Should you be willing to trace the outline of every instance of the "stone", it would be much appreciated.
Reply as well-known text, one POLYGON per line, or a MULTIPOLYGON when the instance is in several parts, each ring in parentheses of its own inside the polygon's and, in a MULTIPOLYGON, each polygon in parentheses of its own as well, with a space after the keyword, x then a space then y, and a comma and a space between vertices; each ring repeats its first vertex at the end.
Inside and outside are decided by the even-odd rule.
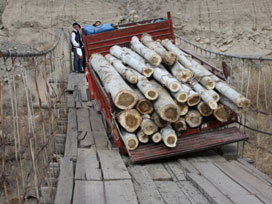
POLYGON ((224 46, 220 48, 221 53, 222 52, 226 52, 228 49, 228 47, 224 46))

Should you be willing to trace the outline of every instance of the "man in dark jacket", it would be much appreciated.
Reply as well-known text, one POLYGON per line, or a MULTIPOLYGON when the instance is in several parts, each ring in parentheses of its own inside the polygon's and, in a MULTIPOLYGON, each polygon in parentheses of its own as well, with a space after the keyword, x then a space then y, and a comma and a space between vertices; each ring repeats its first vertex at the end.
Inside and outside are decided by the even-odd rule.
POLYGON ((79 72, 83 73, 85 65, 83 64, 84 60, 85 54, 84 46, 81 32, 80 31, 81 26, 77 23, 76 22, 72 24, 74 29, 71 34, 71 38, 72 50, 74 54, 74 70, 75 72, 79 72))

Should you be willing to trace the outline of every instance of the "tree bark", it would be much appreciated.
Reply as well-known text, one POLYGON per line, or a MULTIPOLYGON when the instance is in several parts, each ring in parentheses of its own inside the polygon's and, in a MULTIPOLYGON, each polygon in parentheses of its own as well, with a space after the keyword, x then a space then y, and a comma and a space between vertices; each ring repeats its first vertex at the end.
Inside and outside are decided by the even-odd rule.
POLYGON ((186 123, 185 118, 181 117, 173 124, 175 130, 178 131, 178 132, 184 130, 182 131, 187 130, 187 126, 186 123))
POLYGON ((158 93, 158 89, 157 91, 156 88, 147 78, 135 71, 134 72, 137 76, 138 77, 138 81, 137 86, 138 88, 141 92, 147 99, 152 101, 157 99, 159 95, 158 93))
POLYGON ((160 132, 162 136, 163 141, 166 146, 172 148, 176 147, 177 140, 177 136, 176 136, 175 132, 169 124, 167 127, 161 129, 160 132))
POLYGON ((146 99, 138 89, 133 89, 136 94, 138 97, 138 101, 136 105, 136 108, 142 115, 147 114, 151 114, 153 111, 153 104, 147 99, 146 99))
POLYGON ((238 107, 237 105, 230 100, 224 96, 221 95, 220 98, 220 103, 221 103, 233 111, 237 113, 242 113, 243 111, 243 109, 238 107))
POLYGON ((143 143, 147 143, 149 140, 149 136, 147 135, 140 129, 137 133, 137 137, 140 142, 143 143))
POLYGON ((152 135, 153 133, 157 132, 158 128, 156 125, 151 119, 146 118, 142 120, 141 126, 141 130, 142 130, 144 134, 148 135, 152 135))
POLYGON ((226 122, 231 116, 231 110, 227 108, 227 107, 222 104, 219 104, 217 109, 213 111, 213 116, 214 114, 215 118, 221 122, 226 122))
POLYGON ((93 54, 91 57, 90 62, 92 66, 98 75, 102 82, 106 90, 106 91, 110 93, 114 103, 117 107, 123 110, 132 108, 136 103, 138 99, 137 95, 133 92, 133 91, 126 83, 114 68, 102 55, 98 54, 93 54))
POLYGON ((204 102, 213 110, 215 110, 217 108, 217 104, 213 98, 208 91, 209 90, 207 90, 200 85, 200 84, 196 82, 192 82, 192 85, 194 89, 201 97, 204 102))
POLYGON ((175 78, 168 72, 167 71, 162 69, 158 67, 154 67, 153 70, 154 70, 153 75, 153 76, 158 82, 166 87, 172 92, 177 92, 181 87, 181 85, 179 81, 175 78))
POLYGON ((142 56, 149 62, 153 65, 157 66, 161 63, 162 59, 161 58, 157 53, 150 49, 146 47, 139 41, 138 37, 134 36, 133 35, 131 42, 131 48, 141 55, 142 56))
POLYGON ((203 101, 199 103, 197 107, 197 109, 200 113, 201 115, 206 117, 210 116, 213 112, 211 108, 205 103, 203 101))
POLYGON ((133 57, 135 59, 143 63, 143 64, 147 64, 147 61, 140 55, 131 49, 126 47, 123 47, 123 50, 133 57))
POLYGON ((167 91, 160 85, 156 82, 155 81, 151 81, 154 85, 158 91, 160 95, 156 101, 154 101, 154 108, 163 120, 170 122, 175 122, 178 118, 179 117, 178 108, 176 104, 167 91))
POLYGON ((217 102, 220 100, 220 95, 216 92, 213 90, 208 90, 207 92, 212 96, 216 103, 217 102))
POLYGON ((145 33, 144 35, 143 33, 141 40, 144 45, 152 50, 153 50, 161 56, 162 60, 163 63, 167 65, 173 65, 175 62, 177 57, 175 53, 167 51, 158 41, 153 41, 152 37, 149 34, 145 33))
POLYGON ((152 117, 152 119, 159 128, 162 128, 167 126, 168 122, 162 119, 157 112, 153 112, 152 117))
POLYGON ((188 113, 189 109, 188 105, 185 103, 177 103, 179 110, 179 115, 182 116, 186 115, 188 113))
POLYGON ((142 118, 138 111, 134 109, 129 109, 131 110, 126 110, 119 113, 117 118, 119 123, 125 130, 129 132, 133 132, 141 125, 142 119, 142 118))
POLYGON ((188 69, 183 66, 177 61, 173 66, 169 68, 171 71, 171 72, 177 79, 178 80, 184 83, 185 83, 190 80, 193 76, 193 72, 189 69, 188 69))
POLYGON ((122 60, 123 63, 127 64, 134 69, 140 73, 142 73, 144 76, 149 77, 153 74, 153 69, 149 66, 148 66, 140 61, 139 61, 134 58, 128 53, 123 50, 120 46, 114 45, 116 46, 111 47, 110 52, 112 55, 122 60))
POLYGON ((138 80, 138 79, 137 75, 132 72, 131 68, 126 67, 121 61, 110 54, 107 54, 105 57, 115 68, 118 72, 122 76, 128 81, 132 84, 136 84, 138 80))
POLYGON ((160 132, 158 132, 154 133, 151 137, 151 138, 154 143, 158 143, 162 140, 162 136, 160 132))
POLYGON ((137 148, 139 143, 137 138, 135 134, 126 132, 127 131, 122 130, 121 132, 121 136, 125 145, 128 150, 135 150, 137 148))
POLYGON ((200 123, 201 125, 203 119, 199 112, 196 110, 190 110, 185 117, 185 120, 188 125, 192 128, 196 128, 196 127, 200 126, 200 123))

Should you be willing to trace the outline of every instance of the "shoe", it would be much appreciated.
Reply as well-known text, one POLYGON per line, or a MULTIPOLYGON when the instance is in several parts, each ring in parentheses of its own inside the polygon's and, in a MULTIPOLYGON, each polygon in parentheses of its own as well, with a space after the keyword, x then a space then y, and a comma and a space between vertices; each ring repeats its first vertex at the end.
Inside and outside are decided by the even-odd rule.
POLYGON ((78 73, 77 69, 75 72, 76 73, 78 73))

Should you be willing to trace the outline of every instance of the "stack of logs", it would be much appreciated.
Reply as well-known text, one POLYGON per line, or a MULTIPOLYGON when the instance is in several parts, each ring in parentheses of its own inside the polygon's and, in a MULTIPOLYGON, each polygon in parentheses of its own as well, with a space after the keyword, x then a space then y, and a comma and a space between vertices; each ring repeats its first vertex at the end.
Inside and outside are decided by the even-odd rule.
POLYGON ((239 112, 247 110, 250 105, 250 101, 227 84, 179 49, 168 39, 154 41, 150 35, 144 34, 141 38, 141 42, 135 35, 131 41, 131 48, 121 47, 116 45, 110 48, 110 53, 103 57, 100 53, 91 55, 90 63, 100 78, 107 92, 110 93, 115 105, 118 109, 117 118, 119 123, 123 140, 126 146, 129 150, 133 150, 137 148, 139 143, 146 143, 150 141, 158 143, 162 140, 167 147, 172 148, 176 147, 177 137, 176 132, 184 131, 188 128, 195 128, 201 125, 204 117, 213 117, 222 122, 227 121, 231 116, 232 111, 239 112))

